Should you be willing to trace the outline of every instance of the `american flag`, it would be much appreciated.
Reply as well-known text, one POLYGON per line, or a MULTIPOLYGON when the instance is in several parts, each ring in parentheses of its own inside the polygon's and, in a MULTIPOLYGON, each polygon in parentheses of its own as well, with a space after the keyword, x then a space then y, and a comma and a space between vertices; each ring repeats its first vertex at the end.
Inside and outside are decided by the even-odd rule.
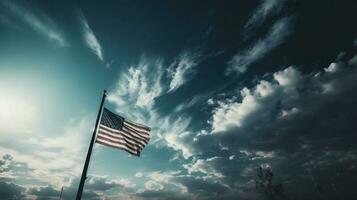
POLYGON ((149 131, 150 133, 150 128, 146 126, 137 123, 131 122, 120 116, 112 112, 105 108, 104 107, 101 120, 96 140, 96 143, 115 148, 122 149, 133 155, 140 156, 140 152, 145 146, 148 142, 150 138, 149 131))

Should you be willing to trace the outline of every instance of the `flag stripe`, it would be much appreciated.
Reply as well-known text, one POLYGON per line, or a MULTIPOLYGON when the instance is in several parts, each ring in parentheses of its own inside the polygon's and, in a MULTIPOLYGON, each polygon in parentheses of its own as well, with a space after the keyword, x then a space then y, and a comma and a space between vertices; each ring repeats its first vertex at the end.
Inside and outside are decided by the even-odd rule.
POLYGON ((122 134, 128 136, 126 137, 131 137, 135 139, 137 141, 144 142, 142 143, 147 144, 149 140, 147 139, 136 136, 135 133, 128 131, 123 129, 121 132, 122 134))
POLYGON ((119 134, 129 138, 136 142, 138 142, 145 146, 147 144, 148 140, 146 139, 136 137, 126 131, 123 130, 123 131, 118 130, 109 128, 109 127, 102 125, 100 125, 100 129, 103 129, 108 131, 111 132, 119 134))
POLYGON ((134 131, 139 134, 143 136, 144 137, 148 138, 149 136, 149 132, 145 131, 143 131, 140 129, 138 129, 125 122, 123 123, 123 127, 125 127, 133 131, 134 131))
POLYGON ((108 137, 110 137, 116 140, 123 140, 133 146, 137 146, 141 149, 143 149, 145 145, 139 144, 141 143, 136 143, 136 142, 121 136, 121 135, 110 133, 112 132, 103 131, 105 130, 100 130, 98 134, 98 135, 102 135, 108 137))
POLYGON ((99 135, 96 137, 100 140, 104 140, 114 143, 116 143, 124 145, 128 148, 132 150, 132 151, 136 151, 141 150, 136 146, 135 145, 133 146, 129 144, 124 140, 123 139, 119 139, 119 140, 112 137, 110 137, 103 135, 99 135))
POLYGON ((115 148, 122 149, 133 155, 139 156, 138 155, 138 153, 134 152, 133 152, 127 148, 123 145, 117 144, 118 143, 113 143, 102 140, 97 140, 97 143, 107 146, 115 148))
POLYGON ((125 120, 124 124, 125 123, 127 123, 127 124, 140 130, 146 132, 150 132, 150 128, 146 127, 142 125, 138 124, 125 120))
POLYGON ((100 129, 98 133, 98 136, 101 135, 112 138, 115 140, 123 140, 133 146, 134 146, 138 145, 141 151, 143 149, 145 145, 142 144, 132 140, 128 138, 126 138, 121 135, 110 132, 103 129, 100 129))
POLYGON ((101 130, 102 129, 106 129, 105 130, 119 134, 124 134, 125 136, 130 137, 135 140, 140 141, 146 144, 149 139, 143 138, 139 136, 138 137, 135 133, 134 135, 128 130, 118 130, 110 128, 104 125, 100 125, 101 130), (126 134, 130 134, 129 136, 126 134))
POLYGON ((140 138, 142 140, 148 141, 149 139, 149 137, 145 137, 138 133, 132 130, 124 125, 122 128, 122 130, 132 134, 136 137, 140 138))
POLYGON ((150 128, 144 125, 134 122, 133 122, 129 120, 125 120, 126 122, 131 124, 132 125, 143 129, 148 131, 152 130, 150 128))

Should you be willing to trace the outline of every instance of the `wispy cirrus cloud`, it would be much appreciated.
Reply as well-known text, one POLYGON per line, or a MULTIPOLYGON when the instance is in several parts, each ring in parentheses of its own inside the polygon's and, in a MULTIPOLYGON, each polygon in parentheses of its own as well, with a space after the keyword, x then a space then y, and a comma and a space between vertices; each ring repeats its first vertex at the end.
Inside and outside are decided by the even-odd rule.
POLYGON ((79 12, 79 19, 80 21, 83 34, 84 40, 86 44, 101 61, 104 61, 104 57, 102 48, 98 40, 93 31, 89 25, 87 20, 82 12, 79 12))
MULTIPOLYGON (((0 0, 0 4, 7 10, 9 14, 13 15, 31 28, 38 33, 42 35, 52 41, 63 47, 69 46, 69 44, 59 29, 54 21, 44 12, 38 8, 35 9, 34 6, 29 6, 23 2, 3 0, 0 0)), ((18 25, 14 25, 12 26, 18 27, 18 25)))
POLYGON ((199 63, 200 53, 198 52, 193 52, 185 51, 181 53, 171 65, 169 69, 169 74, 171 78, 171 79, 168 92, 170 92, 174 91, 180 87, 188 81, 192 79, 192 78, 196 72, 195 68, 199 63))
MULTIPOLYGON (((163 68, 163 60, 159 58, 155 59, 150 59, 146 57, 142 56, 139 61, 137 65, 130 66, 126 71, 122 72, 120 77, 114 90, 108 97, 109 101, 119 106, 123 106, 125 104, 129 104, 132 108, 132 109, 151 110, 155 103, 156 98, 161 97, 166 89, 162 79, 164 71, 163 68)), ((138 118, 133 116, 131 117, 138 118)))
POLYGON ((250 34, 259 26, 270 16, 274 14, 276 14, 280 12, 283 6, 284 2, 284 0, 263 0, 261 4, 255 9, 247 22, 244 27, 245 31, 243 32, 243 36, 247 38, 249 33, 250 34))
POLYGON ((227 75, 233 72, 242 73, 247 72, 248 66, 261 59, 274 49, 284 42, 288 36, 292 33, 292 25, 291 25, 293 18, 291 17, 286 17, 281 19, 274 23, 265 37, 260 39, 251 46, 241 52, 237 53, 229 62, 229 67, 227 71, 227 75))
MULTIPOLYGON (((169 88, 168 83, 172 80, 164 80, 165 74, 163 58, 148 58, 143 56, 137 65, 130 66, 127 70, 122 72, 118 80, 115 88, 108 95, 108 101, 114 105, 118 113, 132 120, 149 125, 152 129, 153 144, 156 141, 164 141, 168 147, 175 149, 181 149, 176 142, 177 139, 175 133, 181 134, 185 132, 190 121, 190 117, 180 118, 182 117, 163 116, 156 110, 157 106, 157 100, 164 95, 167 95, 169 88)), ((190 152, 185 149, 185 157, 189 156, 190 152)))

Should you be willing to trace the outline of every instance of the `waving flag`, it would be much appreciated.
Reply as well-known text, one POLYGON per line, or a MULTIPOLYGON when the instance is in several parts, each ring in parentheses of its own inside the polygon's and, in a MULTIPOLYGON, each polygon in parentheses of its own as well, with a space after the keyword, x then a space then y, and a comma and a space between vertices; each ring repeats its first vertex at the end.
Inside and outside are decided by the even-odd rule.
POLYGON ((120 116, 112 112, 105 108, 104 107, 103 111, 96 140, 96 144, 97 143, 107 146, 124 150, 133 155, 140 156, 140 153, 145 146, 148 142, 150 138, 149 131, 150 133, 150 128, 146 126, 137 123, 131 122, 120 116))

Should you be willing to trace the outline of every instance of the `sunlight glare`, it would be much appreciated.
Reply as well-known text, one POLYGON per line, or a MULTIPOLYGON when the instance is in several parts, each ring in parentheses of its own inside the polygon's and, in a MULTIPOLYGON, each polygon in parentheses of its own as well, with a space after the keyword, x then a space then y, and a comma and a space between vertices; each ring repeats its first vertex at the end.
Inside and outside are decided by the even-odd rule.
POLYGON ((3 131, 10 132, 15 129, 26 133, 31 131, 31 127, 36 116, 36 110, 35 108, 28 98, 24 95, 3 91, 0 91, 0 130, 3 131))

